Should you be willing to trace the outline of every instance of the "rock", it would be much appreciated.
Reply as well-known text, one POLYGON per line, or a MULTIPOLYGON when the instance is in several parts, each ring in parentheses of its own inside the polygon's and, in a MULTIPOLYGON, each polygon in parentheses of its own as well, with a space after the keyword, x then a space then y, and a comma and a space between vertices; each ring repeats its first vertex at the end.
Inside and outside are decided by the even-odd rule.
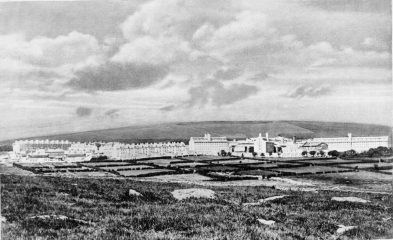
POLYGON ((275 223, 275 221, 271 220, 257 219, 259 222, 265 225, 274 225, 275 223))
POLYGON ((270 179, 277 181, 279 181, 287 183, 293 185, 301 185, 308 186, 312 186, 314 185, 310 183, 297 181, 290 179, 278 177, 273 177, 270 179))
POLYGON ((284 198, 285 197, 290 195, 280 195, 282 196, 277 196, 271 197, 264 199, 259 200, 259 203, 263 203, 268 201, 272 201, 272 200, 284 198))
POLYGON ((362 199, 361 198, 351 197, 334 197, 330 200, 336 201, 340 201, 340 202, 344 201, 355 202, 366 203, 370 201, 362 199))
POLYGON ((350 226, 338 225, 339 229, 337 229, 337 233, 340 233, 341 234, 352 229, 354 229, 358 227, 356 226, 350 226))
POLYGON ((37 216, 33 216, 29 218, 32 219, 52 219, 65 220, 69 220, 77 222, 84 224, 89 224, 89 222, 83 220, 72 218, 66 217, 68 216, 60 215, 41 215, 37 216))
POLYGON ((309 192, 318 193, 317 189, 316 188, 312 188, 308 187, 307 188, 295 187, 282 187, 278 186, 277 188, 276 186, 276 189, 284 191, 296 191, 309 192))
POLYGON ((194 188, 192 189, 181 189, 173 191, 172 194, 177 200, 181 200, 193 197, 196 198, 207 198, 211 199, 215 198, 215 194, 214 191, 207 189, 200 189, 194 188))
POLYGON ((257 202, 253 203, 243 203, 243 206, 250 206, 261 205, 263 203, 277 199, 279 199, 283 198, 287 196, 290 196, 288 195, 281 195, 283 196, 278 196, 270 197, 265 199, 261 199, 257 202))
POLYGON ((132 189, 129 189, 129 195, 132 196, 130 195, 138 196, 142 196, 142 194, 132 189))
POLYGON ((244 203, 241 205, 246 206, 254 206, 262 204, 259 202, 255 202, 253 203, 244 203))

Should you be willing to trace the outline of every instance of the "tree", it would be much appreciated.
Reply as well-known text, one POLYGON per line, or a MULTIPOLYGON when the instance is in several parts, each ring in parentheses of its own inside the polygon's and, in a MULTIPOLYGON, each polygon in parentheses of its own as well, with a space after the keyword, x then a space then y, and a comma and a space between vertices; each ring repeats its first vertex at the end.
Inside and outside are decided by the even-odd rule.
POLYGON ((357 155, 356 151, 352 149, 348 151, 346 151, 346 155, 349 157, 353 157, 357 155))
POLYGON ((392 155, 392 148, 383 147, 379 146, 381 147, 374 148, 370 148, 365 154, 366 156, 371 157, 375 157, 388 156, 392 155))
POLYGON ((303 156, 307 156, 307 151, 304 151, 300 154, 303 156))
POLYGON ((254 152, 252 154, 254 158, 258 155, 256 154, 258 153, 254 152))
POLYGON ((264 153, 261 153, 260 156, 263 157, 265 156, 264 153))
POLYGON ((316 153, 316 151, 310 151, 310 155, 314 157, 314 156, 316 153))
POLYGON ((231 156, 231 152, 228 152, 227 155, 230 156, 231 156))
POLYGON ((322 158, 325 154, 325 152, 324 151, 320 151, 319 153, 322 158))
POLYGON ((340 154, 339 153, 337 150, 333 150, 328 152, 328 156, 335 157, 336 157, 340 154))
POLYGON ((227 154, 225 150, 221 150, 221 156, 226 156, 227 154))

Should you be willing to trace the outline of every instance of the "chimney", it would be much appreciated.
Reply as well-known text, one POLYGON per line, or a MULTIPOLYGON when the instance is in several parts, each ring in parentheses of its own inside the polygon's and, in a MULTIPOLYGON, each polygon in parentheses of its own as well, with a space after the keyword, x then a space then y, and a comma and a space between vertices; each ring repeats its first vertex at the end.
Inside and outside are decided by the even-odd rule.
POLYGON ((266 133, 266 140, 268 141, 269 140, 268 133, 266 133))
POLYGON ((208 141, 211 141, 211 137, 210 133, 206 133, 205 135, 205 139, 206 137, 208 141))
POLYGON ((293 143, 296 143, 296 139, 297 140, 295 135, 294 137, 293 135, 293 143))
POLYGON ((350 141, 352 141, 352 133, 348 133, 349 142, 350 141))

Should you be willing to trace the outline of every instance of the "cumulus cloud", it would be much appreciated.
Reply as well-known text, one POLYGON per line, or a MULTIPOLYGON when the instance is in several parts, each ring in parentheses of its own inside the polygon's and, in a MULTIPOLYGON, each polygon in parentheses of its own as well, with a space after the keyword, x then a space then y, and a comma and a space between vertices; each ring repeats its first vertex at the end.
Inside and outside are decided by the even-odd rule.
POLYGON ((355 67, 390 68, 391 62, 391 54, 386 51, 379 51, 357 50, 353 48, 349 47, 334 48, 330 43, 324 42, 309 46, 301 51, 302 58, 299 57, 299 60, 303 58, 305 62, 309 62, 314 61, 308 66, 315 67, 355 67))
POLYGON ((217 3, 209 3, 209 1, 201 1, 197 3, 191 1, 169 0, 167 1, 152 1, 143 5, 140 9, 127 18, 121 25, 122 32, 127 42, 120 47, 120 51, 113 56, 112 60, 120 62, 139 62, 155 64, 164 63, 170 63, 187 60, 193 60, 205 54, 189 44, 195 31, 203 24, 206 19, 215 15, 209 10, 209 6, 213 7, 217 3))
POLYGON ((88 92, 103 91, 118 91, 122 90, 144 88, 156 83, 167 75, 169 69, 165 66, 145 64, 118 63, 108 62, 99 66, 88 67, 80 70, 75 73, 75 77, 67 85, 77 90, 80 90, 88 92))
POLYGON ((85 61, 88 57, 101 53, 101 48, 97 40, 93 36, 73 31, 67 35, 54 38, 42 37, 36 37, 29 41, 27 41, 23 35, 10 35, 0 36, 0 57, 4 59, 15 59, 39 66, 54 67, 66 64, 74 64, 85 61))
POLYGON ((366 50, 370 50, 385 51, 390 50, 391 46, 387 43, 386 42, 376 38, 370 37, 369 37, 365 39, 364 40, 361 45, 362 48, 366 50))
POLYGON ((169 63, 179 59, 180 58, 187 58, 189 54, 193 53, 195 55, 199 53, 191 49, 188 42, 181 39, 177 37, 163 37, 153 38, 149 36, 143 36, 129 43, 125 44, 120 47, 120 51, 112 57, 112 60, 118 62, 131 62, 155 64, 165 63, 169 63))
POLYGON ((234 103, 247 98, 255 94, 259 91, 258 87, 250 85, 242 84, 233 84, 227 87, 226 87, 221 83, 217 81, 204 81, 201 85, 190 88, 189 91, 190 99, 184 103, 187 106, 193 106, 198 105, 203 106, 209 104, 216 106, 220 106, 227 105, 234 103))
POLYGON ((317 86, 319 87, 307 86, 301 85, 292 90, 289 91, 284 95, 289 98, 294 98, 299 99, 305 97, 318 97, 329 94, 331 89, 329 87, 325 86, 317 86))
POLYGON ((79 117, 85 117, 90 116, 93 110, 92 108, 84 107, 78 107, 76 110, 76 115, 79 117))

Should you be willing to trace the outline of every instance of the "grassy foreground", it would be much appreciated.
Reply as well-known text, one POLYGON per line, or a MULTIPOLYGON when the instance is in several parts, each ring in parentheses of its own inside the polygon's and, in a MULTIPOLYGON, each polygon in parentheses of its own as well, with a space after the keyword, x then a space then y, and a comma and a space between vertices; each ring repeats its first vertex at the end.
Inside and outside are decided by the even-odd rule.
POLYGON ((1 213, 7 220, 2 225, 2 239, 337 239, 337 224, 360 227, 344 233, 338 239, 369 239, 385 237, 393 238, 393 220, 388 218, 393 216, 393 202, 392 195, 384 195, 360 193, 316 192, 285 192, 265 187, 206 187, 216 192, 217 196, 216 200, 200 199, 191 199, 178 201, 170 194, 173 190, 187 188, 207 188, 187 184, 140 182, 123 179, 77 179, 53 177, 1 175, 1 213), (367 203, 348 203, 330 201, 334 196, 351 196, 363 198, 371 201, 367 203), (242 202, 254 202, 260 199, 285 194, 291 196, 275 200, 259 206, 242 206, 242 202), (44 214, 61 215, 90 222, 86 223, 71 220, 49 219, 32 219, 28 217, 44 214), (266 226, 259 223, 258 218, 276 221, 276 225, 266 226), (128 189, 133 189, 143 194, 143 197, 128 196, 128 189))

